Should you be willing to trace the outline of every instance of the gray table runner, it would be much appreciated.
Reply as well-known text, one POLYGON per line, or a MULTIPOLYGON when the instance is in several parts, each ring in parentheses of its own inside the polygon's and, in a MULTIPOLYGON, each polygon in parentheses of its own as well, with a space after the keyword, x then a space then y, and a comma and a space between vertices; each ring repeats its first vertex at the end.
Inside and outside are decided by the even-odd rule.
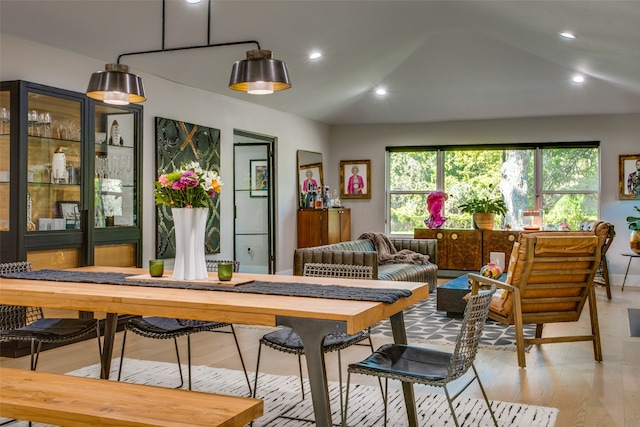
POLYGON ((392 303, 403 297, 408 297, 413 293, 409 290, 401 289, 352 287, 337 285, 321 285, 302 283, 286 283, 262 281, 255 281, 245 284, 234 286, 226 286, 172 282, 154 282, 125 280, 132 275, 121 273, 88 272, 44 269, 42 270, 2 274, 0 277, 19 279, 42 280, 66 282, 76 282, 100 284, 154 287, 199 290, 258 294, 288 296, 312 297, 319 298, 351 300, 392 303))

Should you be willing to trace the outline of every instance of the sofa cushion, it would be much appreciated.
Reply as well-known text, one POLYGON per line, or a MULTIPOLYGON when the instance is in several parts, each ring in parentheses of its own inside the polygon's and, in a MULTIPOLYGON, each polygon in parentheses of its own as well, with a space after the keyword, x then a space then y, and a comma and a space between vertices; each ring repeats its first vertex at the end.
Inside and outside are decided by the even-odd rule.
POLYGON ((404 264, 387 264, 378 266, 378 279, 381 280, 407 281, 418 282, 426 282, 433 285, 437 279, 437 266, 434 264, 426 265, 404 264))
POLYGON ((355 240, 351 241, 348 241, 327 245, 309 248, 313 250, 332 251, 348 251, 367 252, 371 252, 375 251, 375 250, 371 242, 367 240, 355 240))

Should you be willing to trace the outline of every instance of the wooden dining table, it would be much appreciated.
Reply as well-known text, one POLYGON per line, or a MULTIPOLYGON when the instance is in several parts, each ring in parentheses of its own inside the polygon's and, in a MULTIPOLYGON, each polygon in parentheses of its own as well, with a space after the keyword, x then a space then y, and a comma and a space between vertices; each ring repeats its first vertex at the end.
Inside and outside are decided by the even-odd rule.
MULTIPOLYGON (((429 297, 429 283, 370 280, 357 280, 278 275, 234 273, 233 281, 252 282, 301 283, 371 288, 402 289, 410 290, 411 294, 392 303, 327 298, 152 287, 8 278, 0 278, 0 304, 23 305, 106 313, 103 352, 101 363, 101 378, 109 378, 118 314, 170 317, 263 326, 288 326, 300 335, 304 346, 316 425, 323 427, 332 426, 325 362, 322 347, 324 337, 331 332, 356 333, 389 317, 395 343, 406 343, 403 309, 429 297)), ((146 269, 91 266, 71 270, 76 271, 118 273, 144 276, 146 269)), ((402 383, 410 427, 418 425, 412 384, 402 383)), ((213 272, 202 282, 218 284, 213 272)))

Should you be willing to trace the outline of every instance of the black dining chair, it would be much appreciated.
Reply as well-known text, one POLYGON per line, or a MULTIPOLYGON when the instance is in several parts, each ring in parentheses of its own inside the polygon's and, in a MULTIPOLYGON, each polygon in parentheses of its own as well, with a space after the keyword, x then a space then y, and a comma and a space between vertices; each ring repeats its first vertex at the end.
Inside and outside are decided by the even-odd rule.
MULTIPOLYGON (((184 384, 177 338, 181 336, 186 336, 187 340, 188 375, 188 389, 192 390, 191 365, 191 344, 190 335, 207 331, 232 334, 233 336, 247 384, 250 397, 252 393, 250 382, 233 324, 224 322, 216 322, 147 316, 130 319, 125 325, 118 374, 118 382, 121 378, 127 332, 132 332, 143 337, 155 339, 173 339, 180 377, 180 384, 177 388, 182 388, 184 384), (229 330, 222 329, 229 328, 229 330)), ((233 272, 239 272, 240 261, 206 260, 207 271, 217 271, 218 263, 233 263, 233 272)))
MULTIPOLYGON (((30 341, 31 345, 30 352, 30 370, 36 371, 39 356, 43 343, 66 344, 75 342, 93 333, 97 334, 99 361, 102 354, 99 321, 95 319, 63 318, 46 318, 41 307, 0 305, 0 341, 7 341, 15 340, 20 341, 30 341)), ((32 271, 32 264, 27 261, 0 264, 0 274, 13 273, 32 271)), ((3 426, 17 421, 12 419, 8 419, 0 423, 3 426)), ((33 423, 29 422, 27 426, 31 427, 33 423)))
MULTIPOLYGON (((98 341, 99 361, 102 353, 100 337, 99 321, 95 319, 63 318, 46 318, 41 307, 0 305, 0 340, 5 341, 17 340, 24 341, 30 341, 31 345, 30 355, 30 370, 35 371, 37 367, 40 352, 43 344, 65 344, 77 341, 90 334, 96 334, 98 341)), ((27 262, 0 263, 0 274, 15 273, 19 272, 32 271, 32 264, 27 262)))
POLYGON ((395 344, 386 344, 382 346, 366 359, 360 362, 349 365, 348 370, 347 387, 342 425, 346 427, 349 399, 349 387, 352 374, 361 374, 385 378, 384 403, 384 425, 387 426, 388 380, 392 379, 410 383, 416 383, 443 388, 455 425, 459 426, 453 402, 473 381, 477 381, 495 426, 498 425, 486 393, 474 365, 474 361, 487 317, 492 297, 496 290, 495 284, 489 290, 482 290, 476 295, 471 296, 466 306, 453 353, 418 346, 395 344), (452 396, 447 386, 467 373, 471 367, 474 375, 452 396))
MULTIPOLYGON (((253 395, 256 398, 262 345, 282 352, 297 355, 298 359, 302 398, 304 400, 305 394, 302 371, 302 363, 301 356, 305 354, 300 336, 290 328, 282 327, 277 330, 264 335, 261 339, 258 353, 253 395)), ((368 266, 319 263, 305 263, 303 270, 303 276, 357 279, 373 279, 373 268, 368 266)), ((341 413, 343 408, 342 389, 342 380, 341 357, 340 351, 368 339, 368 346, 374 350, 370 335, 370 330, 366 329, 355 334, 335 333, 327 335, 323 344, 323 353, 337 351, 338 357, 340 392, 340 399, 341 413)), ((281 418, 289 418, 282 414, 281 418)))

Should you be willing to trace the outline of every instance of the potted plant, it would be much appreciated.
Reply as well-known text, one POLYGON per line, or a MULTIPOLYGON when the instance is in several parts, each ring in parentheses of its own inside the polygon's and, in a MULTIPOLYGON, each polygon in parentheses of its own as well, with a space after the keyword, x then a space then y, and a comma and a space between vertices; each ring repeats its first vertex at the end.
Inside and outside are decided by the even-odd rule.
MULTIPOLYGON (((626 218, 628 226, 631 231, 630 240, 630 247, 633 252, 640 254, 640 216, 630 216, 626 218)), ((638 206, 634 206, 635 211, 640 215, 640 209, 638 206)))
POLYGON ((494 225, 494 218, 496 214, 503 215, 507 213, 507 207, 502 197, 489 197, 473 196, 464 203, 459 206, 462 213, 467 213, 472 214, 473 221, 477 228, 483 230, 492 230, 494 225))

